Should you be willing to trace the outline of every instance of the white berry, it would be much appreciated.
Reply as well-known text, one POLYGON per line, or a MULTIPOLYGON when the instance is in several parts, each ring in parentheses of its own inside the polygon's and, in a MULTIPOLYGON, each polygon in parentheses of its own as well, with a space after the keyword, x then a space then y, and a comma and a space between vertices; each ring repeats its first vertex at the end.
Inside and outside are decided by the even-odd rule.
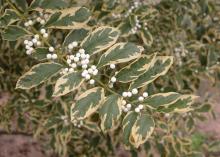
POLYGON ((73 43, 72 41, 72 46, 75 47, 79 44, 75 41, 73 43))
POLYGON ((74 55, 70 55, 69 59, 70 58, 72 60, 74 60, 74 55))
POLYGON ((89 66, 86 64, 85 64, 81 66, 83 67, 81 68, 85 69, 89 66))
POLYGON ((49 47, 49 52, 54 52, 54 48, 53 47, 49 47))
POLYGON ((41 34, 45 34, 46 32, 46 30, 44 29, 42 29, 40 30, 41 34))
POLYGON ((146 93, 145 91, 143 94, 143 97, 145 97, 145 99, 148 95, 147 91, 146 93))
POLYGON ((28 40, 24 40, 24 44, 27 45, 28 44, 28 40))
POLYGON ((126 107, 130 109, 131 108, 131 104, 127 104, 126 107))
POLYGON ((35 37, 33 38, 39 39, 39 35, 37 34, 33 36, 35 37))
POLYGON ((89 59, 90 57, 90 55, 88 54, 86 54, 86 59, 89 59))
POLYGON ((89 84, 93 85, 95 82, 94 78, 93 80, 92 78, 89 82, 89 84))
POLYGON ((132 95, 132 93, 131 92, 127 92, 128 97, 131 97, 132 95))
POLYGON ((43 36, 45 38, 49 37, 48 36, 48 33, 44 33, 43 36))
POLYGON ((76 68, 77 67, 76 63, 72 63, 71 66, 72 68, 76 68))
POLYGON ((96 66, 94 65, 93 65, 90 67, 94 70, 96 70, 96 66))
POLYGON ((70 70, 67 68, 65 68, 64 71, 67 72, 70 70))
POLYGON ((77 62, 79 61, 79 57, 74 57, 74 61, 77 62))
POLYGON ((85 77, 86 79, 87 80, 88 80, 92 77, 88 74, 87 73, 85 77))
POLYGON ((71 64, 71 59, 67 59, 67 63, 70 64, 71 64))
POLYGON ((26 27, 30 26, 29 25, 28 22, 25 22, 24 25, 26 27))
POLYGON ((89 59, 85 59, 84 62, 85 60, 85 64, 89 64, 89 59))
POLYGON ((108 86, 109 88, 113 88, 113 83, 109 83, 108 86))
POLYGON ((139 105, 138 106, 138 107, 140 110, 143 109, 144 106, 141 104, 139 105))
POLYGON ((28 44, 29 46, 33 46, 33 42, 29 41, 28 44))
POLYGON ((39 42, 38 40, 36 44, 38 45, 36 46, 38 46, 42 45, 41 44, 40 40, 39 42))
POLYGON ((81 55, 82 60, 83 59, 87 58, 86 57, 86 56, 83 52, 81 55))
POLYGON ((137 94, 138 92, 139 91, 135 88, 133 89, 132 90, 132 94, 137 94))
POLYGON ((88 71, 91 75, 93 73, 93 69, 89 68, 88 71))
POLYGON ((43 24, 41 25, 45 24, 45 20, 43 18, 40 22, 40 24, 43 24))
POLYGON ((33 38, 32 41, 33 43, 37 43, 38 40, 35 38, 33 38))
POLYGON ((52 57, 52 55, 51 54, 47 54, 47 59, 51 59, 52 57))
POLYGON ((141 96, 139 97, 138 98, 139 101, 143 101, 144 99, 145 98, 141 96))
POLYGON ((52 54, 52 59, 57 59, 57 54, 52 54))
POLYGON ((129 111, 128 108, 124 108, 124 112, 128 112, 129 111))
POLYGON ((124 100, 122 100, 122 105, 126 105, 126 101, 124 100))
POLYGON ((113 69, 115 69, 116 65, 115 67, 115 64, 110 64, 110 68, 113 69))
POLYGON ((80 53, 76 53, 76 57, 79 57, 80 59, 81 55, 80 53))
POLYGON ((97 75, 98 74, 98 70, 96 68, 93 72, 93 75, 97 75))
POLYGON ((31 20, 29 20, 28 23, 29 25, 33 25, 33 21, 31 20))
POLYGON ((73 49, 73 45, 71 44, 69 44, 68 47, 68 49, 72 50, 73 49))
POLYGON ((85 52, 85 50, 83 49, 79 49, 79 53, 84 54, 85 52))
POLYGON ((69 71, 72 72, 75 70, 73 68, 69 68, 69 71))
POLYGON ((123 97, 127 97, 128 96, 127 92, 123 92, 122 95, 123 97))
POLYGON ((116 77, 112 77, 111 80, 111 82, 114 82, 112 83, 116 82, 116 77))
POLYGON ((135 112, 139 113, 140 111, 141 110, 137 107, 136 109, 135 107, 135 112))

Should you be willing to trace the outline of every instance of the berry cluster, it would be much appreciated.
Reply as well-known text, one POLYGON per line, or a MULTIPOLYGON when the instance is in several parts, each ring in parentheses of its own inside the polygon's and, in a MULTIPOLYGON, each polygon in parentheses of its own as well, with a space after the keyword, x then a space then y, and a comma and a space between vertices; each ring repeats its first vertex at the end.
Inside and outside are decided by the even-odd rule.
POLYGON ((30 18, 27 22, 24 23, 24 26, 27 27, 34 25, 36 22, 41 23, 39 24, 44 25, 48 19, 49 18, 49 14, 44 13, 46 14, 40 13, 41 14, 37 15, 36 14, 30 18))
POLYGON ((34 37, 32 39, 28 40, 24 40, 24 42, 26 50, 26 54, 30 55, 31 54, 33 53, 34 49, 34 47, 40 46, 41 45, 41 41, 39 41, 39 35, 38 34, 34 35, 34 37))
MULTIPOLYGON (((136 95, 138 94, 138 90, 135 88, 133 89, 131 90, 133 91, 123 92, 122 95, 125 99, 126 98, 132 97, 132 95, 136 95)), ((129 103, 127 103, 124 99, 122 102, 122 110, 125 112, 127 112, 131 110, 132 105, 129 103)), ((148 93, 146 92, 145 92, 142 94, 143 95, 138 97, 138 101, 141 102, 145 99, 144 98, 148 97, 148 93)), ((133 110, 138 113, 145 107, 141 104, 140 104, 133 110)))
POLYGON ((78 121, 76 120, 77 119, 73 120, 73 125, 76 127, 81 128, 82 124, 83 126, 83 121, 82 120, 78 121))
POLYGON ((54 53, 55 50, 54 47, 50 46, 52 47, 49 47, 49 52, 51 52, 47 54, 47 59, 57 59, 57 54, 54 53))
POLYGON ((48 35, 47 31, 43 28, 40 30, 40 32, 45 39, 46 37, 47 39, 48 35))
POLYGON ((134 11, 132 10, 134 10, 140 6, 142 5, 139 1, 135 1, 133 5, 131 6, 130 7, 124 16, 127 17, 134 11))
POLYGON ((98 70, 95 65, 92 65, 89 69, 88 67, 88 71, 87 69, 83 70, 82 74, 81 72, 82 77, 86 79, 87 80, 89 80, 89 84, 91 84, 91 85, 95 83, 95 80, 93 79, 91 79, 92 74, 94 76, 96 76, 98 74, 98 70))
POLYGON ((133 34, 135 34, 138 30, 139 29, 142 27, 140 23, 140 21, 136 15, 134 21, 135 19, 135 25, 131 30, 130 32, 133 34))

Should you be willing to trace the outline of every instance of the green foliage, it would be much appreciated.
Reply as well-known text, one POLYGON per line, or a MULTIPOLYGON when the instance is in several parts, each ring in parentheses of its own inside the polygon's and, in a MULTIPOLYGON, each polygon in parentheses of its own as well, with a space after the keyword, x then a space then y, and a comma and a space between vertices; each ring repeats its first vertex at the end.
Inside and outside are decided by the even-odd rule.
MULTIPOLYGON (((1 34, 1 47, 2 53, 0 57, 0 64, 1 89, 10 93, 11 97, 7 105, 0 109, 1 116, 0 123, 4 128, 11 130, 10 123, 16 114, 19 129, 24 132, 31 132, 37 137, 50 137, 45 145, 49 145, 61 156, 113 156, 122 144, 134 155, 140 150, 145 150, 146 156, 154 156, 153 152, 159 152, 160 156, 170 157, 175 156, 198 156, 203 155, 204 137, 196 134, 190 135, 195 129, 195 122, 199 119, 203 119, 202 113, 212 111, 211 106, 208 102, 193 103, 197 97, 192 93, 197 91, 199 82, 203 75, 208 76, 213 83, 219 80, 219 58, 218 47, 219 33, 217 23, 213 17, 219 8, 215 7, 215 2, 206 0, 193 1, 163 0, 153 5, 147 0, 142 2, 101 0, 89 1, 83 4, 78 1, 51 0, 34 0, 28 5, 27 1, 9 0, 1 6, 0 30, 1 34)), ((207 146, 215 153, 219 144, 213 143, 207 146)))

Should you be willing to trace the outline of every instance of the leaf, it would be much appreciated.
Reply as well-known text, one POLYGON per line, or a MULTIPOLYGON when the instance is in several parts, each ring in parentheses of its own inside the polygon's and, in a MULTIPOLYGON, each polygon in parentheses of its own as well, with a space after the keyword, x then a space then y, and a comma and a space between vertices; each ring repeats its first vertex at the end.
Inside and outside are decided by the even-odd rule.
POLYGON ((99 124, 97 124, 94 122, 89 121, 85 121, 83 125, 84 128, 85 126, 85 128, 94 132, 100 132, 101 131, 98 125, 99 124))
POLYGON ((82 94, 78 97, 76 103, 72 104, 71 111, 71 120, 78 119, 76 120, 81 120, 86 118, 90 116, 92 114, 98 109, 104 98, 104 89, 99 87, 97 87, 88 90, 82 94))
POLYGON ((4 14, 1 16, 0 21, 0 26, 6 26, 11 24, 19 20, 19 17, 15 11, 11 9, 6 9, 4 14))
POLYGON ((120 96, 114 94, 109 96, 104 100, 104 101, 100 108, 99 112, 101 120, 101 128, 104 132, 108 130, 112 130, 115 129, 115 126, 119 119, 121 114, 121 105, 122 100, 120 96))
POLYGON ((131 133, 129 139, 132 145, 137 148, 142 144, 146 142, 149 137, 150 137, 154 130, 155 124, 153 119, 150 115, 146 114, 140 114, 142 115, 138 116, 136 121, 132 128, 131 133))
POLYGON ((48 48, 44 47, 39 47, 35 49, 35 52, 30 56, 38 60, 43 60, 48 58, 46 57, 49 52, 48 48))
POLYGON ((169 105, 174 103, 175 102, 180 98, 182 97, 180 96, 184 96, 178 93, 172 92, 168 92, 170 93, 161 93, 155 94, 150 96, 145 99, 143 99, 145 100, 141 103, 148 106, 154 109, 156 109, 161 106, 169 106, 169 105))
POLYGON ((119 31, 117 29, 110 27, 106 27, 106 26, 104 27, 100 27, 96 29, 92 32, 82 41, 81 46, 81 47, 85 49, 86 53, 92 55, 104 50, 108 48, 114 44, 117 40, 119 36, 119 31))
POLYGON ((149 30, 144 29, 140 32, 142 33, 140 34, 143 41, 145 45, 150 46, 153 44, 153 37, 149 31, 149 30))
POLYGON ((31 33, 22 28, 18 26, 12 25, 10 26, 8 26, 4 31, 2 34, 3 39, 6 40, 10 41, 14 41, 20 38, 30 34, 31 33))
POLYGON ((122 82, 124 83, 133 81, 139 77, 142 74, 148 70, 151 65, 152 64, 153 64, 155 60, 156 54, 151 54, 153 55, 143 55, 139 58, 138 58, 133 62, 119 71, 116 75, 117 81, 122 82))
POLYGON ((17 82, 16 87, 16 88, 25 89, 29 89, 34 87, 38 85, 47 80, 56 74, 61 70, 63 66, 61 64, 50 62, 46 62, 48 63, 41 63, 34 66, 27 72, 22 76, 21 76, 17 82))
POLYGON ((192 110, 191 106, 194 101, 197 97, 198 96, 188 95, 183 95, 182 97, 177 100, 177 101, 172 104, 171 104, 168 106, 162 106, 157 109, 158 112, 168 113, 173 112, 184 113, 192 110))
POLYGON ((201 106, 195 109, 197 110, 194 111, 199 112, 203 112, 201 113, 209 112, 212 108, 213 107, 209 104, 205 104, 201 106))
POLYGON ((16 4, 17 8, 22 9, 20 10, 25 11, 27 9, 28 5, 26 0, 12 0, 12 2, 16 4))
POLYGON ((136 44, 130 43, 117 43, 107 50, 101 57, 97 66, 97 67, 101 68, 100 67, 111 64, 115 64, 127 62, 131 60, 135 59, 141 56, 141 52, 143 51, 143 47, 135 45, 136 44))
POLYGON ((74 29, 68 33, 68 34, 65 39, 63 43, 64 46, 66 46, 74 41, 81 42, 87 35, 89 31, 90 30, 88 30, 84 28, 79 28, 81 29, 74 29))
POLYGON ((132 111, 128 113, 127 114, 124 118, 122 123, 123 129, 123 141, 126 147, 128 148, 130 147, 130 143, 129 139, 131 132, 133 126, 136 121, 138 114, 135 112, 132 111))
POLYGON ((84 79, 82 77, 80 72, 71 72, 73 73, 69 73, 64 75, 58 79, 55 85, 55 87, 53 95, 54 96, 56 97, 64 95, 72 91, 73 91, 81 85, 84 79))
POLYGON ((43 9, 59 9, 67 7, 69 5, 63 0, 52 0, 54 1, 48 0, 33 0, 30 6, 30 9, 40 8, 43 9))
POLYGON ((161 57, 157 57, 156 60, 152 66, 143 74, 130 85, 129 89, 138 88, 145 86, 150 83, 152 82, 160 76, 165 75, 171 66, 173 62, 173 57, 169 56, 159 56, 161 57))
POLYGON ((85 27, 85 23, 88 22, 88 21, 90 17, 90 13, 88 9, 84 7, 71 7, 73 8, 69 8, 61 10, 57 10, 52 14, 47 22, 46 21, 45 27, 51 28, 62 29, 75 29, 85 27))

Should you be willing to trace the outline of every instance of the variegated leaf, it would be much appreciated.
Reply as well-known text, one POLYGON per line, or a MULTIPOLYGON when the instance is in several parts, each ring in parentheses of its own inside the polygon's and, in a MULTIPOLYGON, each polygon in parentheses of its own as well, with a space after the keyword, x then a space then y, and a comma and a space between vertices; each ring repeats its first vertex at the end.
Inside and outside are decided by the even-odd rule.
POLYGON ((156 55, 157 54, 154 54, 150 55, 143 55, 139 58, 137 59, 133 62, 119 71, 116 75, 117 81, 122 82, 124 83, 133 81, 139 77, 142 74, 148 70, 150 66, 154 63, 156 55))
POLYGON ((73 104, 71 108, 71 118, 72 120, 76 119, 79 120, 84 119, 88 117, 92 114, 98 109, 104 98, 104 89, 99 87, 95 87, 97 88, 93 88, 89 90, 88 90, 82 94, 78 97, 76 103, 73 104))
POLYGON ((73 72, 66 74, 59 78, 56 83, 55 86, 54 92, 53 95, 55 97, 61 96, 66 94, 72 91, 73 91, 81 85, 84 79, 82 77, 80 72, 73 72))
POLYGON ((170 93, 161 93, 155 94, 150 96, 145 99, 144 98, 143 104, 148 106, 154 109, 156 109, 161 106, 169 106, 169 105, 174 103, 175 102, 180 98, 181 98, 182 95, 178 93, 172 92, 168 92, 170 93))
POLYGON ((143 29, 141 32, 141 37, 145 45, 150 46, 153 44, 153 37, 149 31, 150 30, 143 29))
POLYGON ((56 10, 56 12, 51 15, 49 19, 45 25, 45 27, 51 28, 64 29, 75 29, 85 27, 85 23, 88 22, 88 21, 90 17, 90 13, 88 9, 84 7, 71 7, 73 8, 69 8, 61 10, 56 10))
POLYGON ((130 143, 135 147, 137 148, 142 144, 146 142, 149 137, 150 137, 154 130, 155 124, 153 119, 150 115, 146 114, 142 114, 138 116, 136 121, 132 128, 131 133, 129 139, 130 143))
POLYGON ((14 25, 11 25, 7 27, 4 31, 3 33, 2 31, 2 36, 4 40, 13 41, 17 40, 18 39, 27 35, 30 35, 31 33, 24 29, 18 26, 14 25))
POLYGON ((46 10, 51 9, 51 10, 54 9, 52 10, 57 9, 65 8, 69 5, 63 0, 52 0, 54 1, 48 0, 33 0, 30 5, 30 9, 33 9, 40 8, 45 10, 46 8, 46 10))
POLYGON ((46 57, 49 52, 48 48, 44 47, 39 47, 35 49, 35 52, 30 56, 38 60, 43 60, 48 58, 46 57))
POLYGON ((85 49, 86 53, 90 54, 91 55, 95 54, 108 48, 114 44, 117 40, 119 35, 119 31, 117 29, 110 27, 104 26, 106 27, 100 27, 96 29, 92 32, 82 41, 81 46, 82 47, 85 49))
POLYGON ((21 76, 17 82, 16 87, 16 88, 25 89, 29 89, 34 87, 38 85, 47 80, 56 74, 61 70, 63 66, 61 64, 50 62, 46 62, 48 63, 41 63, 34 66, 27 72, 22 76, 21 76))
POLYGON ((78 28, 80 29, 75 29, 71 30, 65 38, 64 42, 63 43, 64 46, 66 46, 72 42, 75 41, 79 42, 83 40, 87 35, 89 31, 88 29, 82 28, 78 28))
POLYGON ((143 52, 143 47, 135 45, 136 44, 130 43, 117 43, 107 50, 101 57, 97 66, 97 67, 101 68, 100 67, 111 64, 115 64, 127 62, 134 59, 139 58, 141 55, 142 50, 143 52))
POLYGON ((28 5, 26 0, 12 0, 12 1, 16 6, 18 8, 23 11, 25 11, 27 9, 28 5))
POLYGON ((94 132, 100 132, 101 130, 98 125, 97 123, 89 121, 85 121, 83 125, 84 128, 85 126, 85 128, 94 132))
POLYGON ((175 112, 184 113, 192 110, 191 106, 194 101, 197 97, 198 96, 188 95, 182 95, 181 98, 180 98, 175 102, 171 104, 168 106, 162 106, 157 109, 157 111, 166 113, 175 112))
POLYGON ((19 17, 15 11, 11 9, 6 9, 4 14, 0 17, 0 26, 6 26, 11 24, 19 20, 19 17))
POLYGON ((132 111, 128 113, 127 114, 124 118, 122 123, 123 129, 123 141, 126 147, 126 148, 130 148, 131 144, 129 140, 129 139, 133 125, 134 125, 137 119, 138 115, 136 112, 132 111))
POLYGON ((120 96, 114 94, 109 96, 104 100, 104 101, 100 108, 99 112, 101 119, 101 128, 103 131, 112 130, 114 129, 116 124, 120 117, 121 113, 121 104, 122 100, 120 96))
POLYGON ((156 59, 153 65, 143 74, 137 79, 130 85, 129 89, 138 88, 145 86, 150 83, 152 82, 160 76, 165 75, 171 66, 173 62, 173 57, 169 56, 159 56, 161 57, 156 57, 156 59))

